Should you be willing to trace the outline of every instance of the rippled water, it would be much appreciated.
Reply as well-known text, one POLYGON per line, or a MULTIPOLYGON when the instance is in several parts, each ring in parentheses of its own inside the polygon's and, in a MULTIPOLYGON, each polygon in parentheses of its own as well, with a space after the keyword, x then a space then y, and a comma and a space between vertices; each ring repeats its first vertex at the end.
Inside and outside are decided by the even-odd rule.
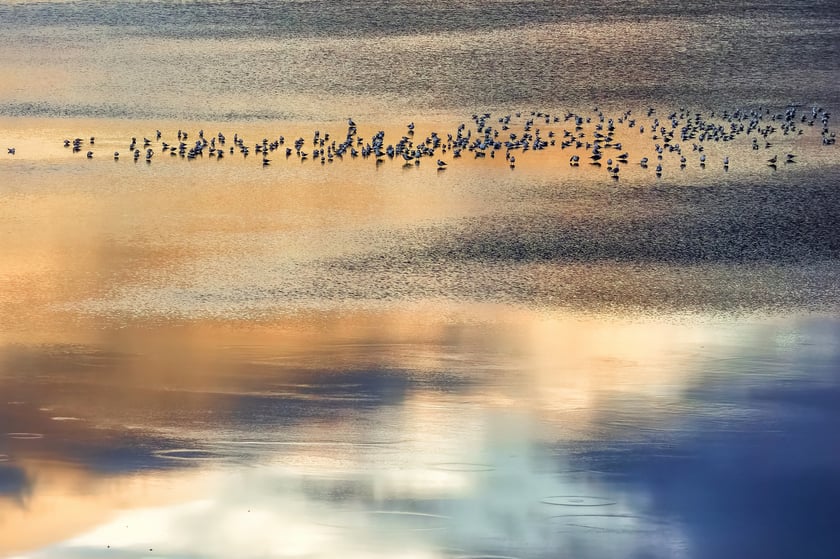
POLYGON ((0 556, 42 558, 122 557, 713 558, 836 557, 834 510, 840 496, 835 436, 840 424, 840 222, 839 160, 833 138, 840 72, 840 13, 836 2, 431 2, 0 2, 0 149, 0 184, 0 556), (252 149, 263 139, 301 139, 311 153, 314 131, 343 140, 350 116, 366 141, 382 130, 387 143, 491 128, 522 136, 530 128, 558 142, 540 150, 520 150, 512 167, 501 149, 482 158, 470 150, 420 159, 337 157, 328 163, 273 151, 268 166, 256 154, 187 158, 161 149, 180 132, 243 138, 252 149), (665 152, 657 175, 658 123, 702 121, 728 127, 734 110, 774 129, 718 141, 684 140, 682 154, 665 152), (560 147, 568 133, 590 143, 611 117, 628 159, 617 178, 588 158, 592 146, 560 147), (150 138, 154 158, 131 160, 131 138, 150 138), (795 129, 783 131, 784 111, 793 108, 795 129), (77 153, 63 139, 83 138, 77 153))
POLYGON ((0 26, 4 39, 0 67, 6 79, 0 94, 0 112, 17 115, 81 116, 200 119, 314 119, 393 114, 412 117, 419 111, 586 107, 592 103, 623 109, 629 105, 698 106, 717 109, 796 102, 836 105, 840 11, 835 2, 735 2, 724 6, 717 2, 552 2, 370 2, 315 3, 294 1, 178 2, 3 2, 0 6, 0 26))

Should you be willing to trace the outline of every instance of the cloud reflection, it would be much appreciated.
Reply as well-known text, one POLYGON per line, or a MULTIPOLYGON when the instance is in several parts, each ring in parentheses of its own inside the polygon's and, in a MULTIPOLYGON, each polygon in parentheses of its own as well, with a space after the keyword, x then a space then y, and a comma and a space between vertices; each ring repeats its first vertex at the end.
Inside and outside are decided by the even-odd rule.
POLYGON ((599 320, 524 313, 510 309, 504 324, 417 320, 415 314, 327 317, 323 321, 240 331, 209 325, 107 335, 107 343, 28 349, 12 346, 3 351, 3 393, 15 396, 0 408, 9 430, 38 432, 43 438, 3 438, 5 485, 16 498, 0 499, 0 509, 16 550, 31 549, 25 557, 90 557, 116 550, 128 557, 155 553, 169 557, 458 557, 467 556, 556 557, 559 551, 577 557, 709 557, 728 554, 748 536, 756 553, 790 549, 801 536, 812 537, 814 557, 827 545, 827 530, 810 513, 827 518, 838 464, 825 437, 837 429, 838 354, 830 323, 804 326, 781 321, 717 323, 599 320), (759 537, 769 525, 775 535, 759 537))
POLYGON ((651 516, 634 490, 608 488, 594 471, 575 471, 564 445, 606 436, 597 415, 619 393, 640 398, 678 398, 686 370, 673 366, 699 342, 716 338, 694 327, 669 326, 658 335, 656 324, 586 321, 494 307, 486 310, 494 320, 460 322, 415 308, 406 312, 333 315, 241 331, 214 325, 93 332, 84 344, 39 347, 9 346, 3 350, 4 394, 15 394, 16 404, 0 407, 6 425, 43 434, 41 439, 4 441, 13 462, 34 479, 27 508, 5 508, 11 526, 40 525, 40 536, 18 537, 17 550, 63 541, 28 556, 58 557, 91 556, 109 548, 142 555, 152 548, 173 557, 259 556, 265 553, 305 556, 412 556, 449 557, 478 554, 552 556, 557 548, 601 549, 598 536, 606 528, 633 550, 652 526, 678 535, 679 527, 651 516), (594 516, 591 508, 577 506, 578 499, 607 504, 594 516), (560 455, 544 449, 561 440, 560 455), (72 527, 54 517, 74 518, 72 527), (53 417, 76 417, 75 421, 54 421, 53 417), (547 498, 566 498, 560 505, 547 498))
MULTIPOLYGON (((682 518, 692 558, 740 557, 784 558, 791 557, 829 558, 837 556, 835 510, 840 498, 840 458, 834 438, 840 427, 840 353, 836 324, 819 322, 809 326, 810 333, 790 348, 768 345, 768 352, 779 352, 771 359, 781 370, 773 376, 762 373, 763 383, 752 384, 734 370, 723 375, 708 374, 690 396, 706 405, 733 407, 750 412, 736 422, 715 415, 699 417, 689 422, 683 435, 674 440, 667 453, 651 453, 649 449, 625 447, 622 453, 607 453, 612 463, 648 494, 651 511, 657 516, 682 518)), ((742 371, 766 371, 767 354, 744 353, 737 364, 742 371)))
MULTIPOLYGON (((608 528, 593 528, 570 522, 558 522, 558 510, 573 511, 575 507, 558 507, 539 502, 545 494, 603 490, 598 484, 533 474, 526 460, 496 462, 484 455, 499 468, 485 472, 447 471, 448 487, 461 487, 461 491, 409 496, 404 488, 419 486, 413 478, 420 470, 405 475, 402 482, 385 489, 373 474, 356 473, 339 480, 277 465, 242 471, 204 472, 167 481, 171 483, 193 483, 198 476, 212 489, 198 499, 171 506, 128 511, 96 529, 41 552, 31 557, 84 557, 110 546, 129 556, 145 554, 149 549, 168 557, 330 557, 338 554, 349 557, 451 557, 481 554, 518 556, 525 550, 532 557, 552 557, 560 549, 581 549, 580 557, 593 557, 616 543, 604 543, 603 532, 621 523, 622 529, 616 536, 627 551, 644 550, 652 524, 633 509, 633 502, 622 498, 599 518, 608 528)), ((660 523, 652 525, 660 532, 671 529, 660 523)), ((597 522, 588 508, 589 523, 597 522)), ((498 450, 499 454, 511 451, 511 447, 498 450)))

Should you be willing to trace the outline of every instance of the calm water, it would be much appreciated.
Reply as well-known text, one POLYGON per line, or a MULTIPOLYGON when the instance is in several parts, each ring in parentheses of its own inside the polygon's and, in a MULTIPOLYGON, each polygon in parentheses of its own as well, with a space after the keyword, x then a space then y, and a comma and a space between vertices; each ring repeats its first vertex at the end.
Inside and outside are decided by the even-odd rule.
POLYGON ((0 2, 0 149, 0 185, 0 556, 56 559, 100 557, 603 558, 838 557, 834 512, 840 496, 840 236, 840 158, 832 139, 840 90, 840 9, 836 3, 588 2, 0 2), (489 112, 489 126, 522 136, 530 126, 559 144, 517 153, 515 170, 504 157, 443 154, 449 165, 344 157, 328 163, 273 151, 271 165, 261 166, 259 155, 185 158, 163 151, 161 140, 178 144, 177 131, 248 140, 302 138, 311 153, 314 131, 343 140, 351 116, 365 140, 383 130, 387 144, 409 135, 419 146, 431 132, 482 134, 472 115, 489 112), (704 143, 705 166, 693 138, 682 141, 687 164, 665 151, 656 177, 658 125, 695 118, 726 128, 737 109, 774 130, 704 143), (589 147, 559 147, 567 132, 589 142, 610 117, 629 160, 618 179, 588 161, 589 147), (131 160, 131 137, 152 139, 153 160, 131 160), (794 104, 796 129, 783 132, 782 113, 794 104), (84 138, 78 154, 61 140, 84 138))

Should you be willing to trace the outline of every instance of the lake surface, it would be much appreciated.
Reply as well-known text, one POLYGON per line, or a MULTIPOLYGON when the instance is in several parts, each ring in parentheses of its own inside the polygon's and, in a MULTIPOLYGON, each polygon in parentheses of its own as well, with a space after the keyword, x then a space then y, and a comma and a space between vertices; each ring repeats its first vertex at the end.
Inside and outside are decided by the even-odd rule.
POLYGON ((835 2, 760 3, 664 2, 60 2, 0 1, 0 149, 0 185, 0 556, 36 558, 142 557, 671 558, 838 556, 834 509, 840 497, 840 195, 840 160, 834 140, 840 70, 840 10, 835 2), (398 153, 353 156, 380 137, 398 153))

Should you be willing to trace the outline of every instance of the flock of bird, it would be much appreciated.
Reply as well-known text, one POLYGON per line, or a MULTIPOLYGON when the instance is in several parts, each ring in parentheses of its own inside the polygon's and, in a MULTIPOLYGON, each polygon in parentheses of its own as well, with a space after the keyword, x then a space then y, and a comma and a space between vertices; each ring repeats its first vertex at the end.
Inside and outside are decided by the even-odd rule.
MULTIPOLYGON (((578 167, 584 162, 599 168, 605 165, 610 178, 618 179, 622 168, 630 164, 630 156, 618 135, 635 133, 650 141, 650 153, 634 161, 643 169, 653 167, 657 176, 661 176, 665 162, 676 158, 681 169, 691 162, 704 168, 709 161, 705 149, 710 143, 726 144, 744 137, 753 151, 769 154, 778 136, 799 136, 808 128, 819 127, 822 145, 835 144, 835 133, 829 129, 830 113, 821 107, 804 108, 789 106, 777 113, 765 108, 704 114, 681 109, 661 116, 652 107, 638 117, 629 110, 616 117, 609 117, 597 108, 585 115, 571 112, 555 115, 544 112, 517 113, 492 118, 490 113, 472 115, 471 126, 463 122, 452 132, 444 134, 433 132, 422 138, 415 138, 415 123, 408 123, 400 139, 389 143, 381 130, 368 138, 360 136, 353 118, 348 119, 346 133, 337 139, 315 129, 310 139, 299 137, 289 140, 282 136, 250 143, 237 133, 231 141, 221 132, 209 136, 201 129, 194 138, 187 132, 178 129, 176 140, 165 141, 160 129, 150 138, 133 138, 126 144, 127 152, 113 151, 114 161, 125 157, 150 163, 158 157, 192 160, 206 158, 219 160, 237 155, 247 159, 252 152, 261 165, 268 166, 280 159, 314 160, 324 164, 348 158, 373 159, 378 165, 388 160, 402 160, 405 166, 419 166, 423 160, 432 160, 437 170, 445 170, 449 164, 462 157, 489 158, 503 157, 510 169, 516 168, 517 156, 527 151, 556 153, 558 149, 570 153, 569 166, 578 167)), ((94 159, 95 137, 64 139, 64 146, 74 153, 84 152, 88 159, 94 159)), ((774 154, 765 161, 770 168, 796 162, 796 153, 774 154)), ((726 171, 730 166, 730 155, 722 155, 718 164, 726 171)), ((15 148, 8 148, 8 154, 15 155, 15 148)))

